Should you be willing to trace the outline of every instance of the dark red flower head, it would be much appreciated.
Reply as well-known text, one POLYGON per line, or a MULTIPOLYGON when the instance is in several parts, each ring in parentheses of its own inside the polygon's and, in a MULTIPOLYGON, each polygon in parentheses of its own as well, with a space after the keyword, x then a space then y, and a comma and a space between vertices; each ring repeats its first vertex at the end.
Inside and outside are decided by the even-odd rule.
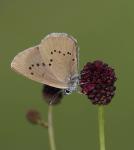
POLYGON ((62 89, 57 88, 46 85, 43 86, 42 94, 43 92, 43 96, 47 103, 50 104, 54 105, 60 103, 62 98, 63 98, 63 94, 62 89))
POLYGON ((106 64, 101 61, 97 60, 92 63, 89 62, 86 64, 81 72, 80 79, 80 85, 83 93, 88 96, 88 97, 91 101, 94 104, 105 105, 111 102, 111 100, 115 93, 115 88, 114 84, 116 80, 116 78, 115 74, 114 69, 113 69, 106 64))

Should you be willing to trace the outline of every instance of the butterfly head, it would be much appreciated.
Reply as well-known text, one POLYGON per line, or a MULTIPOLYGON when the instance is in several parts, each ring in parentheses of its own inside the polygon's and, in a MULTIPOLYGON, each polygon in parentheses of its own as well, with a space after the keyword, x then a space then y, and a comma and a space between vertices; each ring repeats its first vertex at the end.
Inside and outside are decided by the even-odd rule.
POLYGON ((72 92, 77 90, 77 87, 79 83, 79 75, 75 75, 71 77, 70 80, 68 88, 63 90, 64 95, 68 95, 72 93, 72 92))

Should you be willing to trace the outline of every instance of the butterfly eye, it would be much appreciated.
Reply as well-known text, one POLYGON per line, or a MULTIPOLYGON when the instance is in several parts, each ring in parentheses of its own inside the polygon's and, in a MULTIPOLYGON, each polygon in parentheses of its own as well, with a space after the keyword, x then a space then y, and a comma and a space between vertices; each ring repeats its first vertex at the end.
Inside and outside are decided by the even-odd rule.
POLYGON ((29 67, 29 71, 30 70, 33 68, 29 67))
POLYGON ((34 64, 32 64, 32 67, 34 67, 34 64))
POLYGON ((40 64, 39 63, 36 64, 39 68, 40 64))
POLYGON ((52 60, 54 59, 50 59, 50 62, 54 61, 52 60))
POLYGON ((31 75, 34 75, 33 71, 32 73, 31 71, 31 75))
POLYGON ((53 54, 52 50, 51 53, 52 54, 53 54))
POLYGON ((49 63, 49 67, 50 66, 53 64, 49 63))
POLYGON ((58 52, 61 53, 61 51, 58 52))
POLYGON ((63 56, 65 56, 65 53, 63 53, 63 56))
POLYGON ((56 52, 56 50, 53 51, 56 52))

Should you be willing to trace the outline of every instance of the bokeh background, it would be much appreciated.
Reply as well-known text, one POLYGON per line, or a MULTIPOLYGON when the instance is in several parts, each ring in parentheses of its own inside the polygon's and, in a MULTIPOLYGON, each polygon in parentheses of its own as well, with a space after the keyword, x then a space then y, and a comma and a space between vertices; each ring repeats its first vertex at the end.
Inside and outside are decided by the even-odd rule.
MULTIPOLYGON (((134 62, 134 0, 101 0, 65 0, 0 0, 0 150, 38 150, 49 150, 48 135, 46 130, 38 126, 34 126, 28 123, 25 117, 26 111, 30 108, 37 108, 42 114, 44 118, 47 118, 47 105, 44 101, 41 94, 42 85, 18 75, 10 69, 10 62, 17 53, 27 48, 38 44, 43 37, 49 33, 54 32, 66 32, 77 38, 80 48, 80 69, 88 61, 100 59, 106 62, 115 68, 118 78, 116 95, 110 105, 105 108, 106 114, 106 150, 130 150, 134 149, 134 98, 133 94, 134 72, 133 66, 134 62)), ((76 93, 70 95, 65 97, 60 105, 54 108, 54 124, 57 148, 57 150, 86 150, 90 149, 95 150, 99 149, 98 139, 97 112, 98 106, 92 106, 88 99, 84 96, 76 93)))

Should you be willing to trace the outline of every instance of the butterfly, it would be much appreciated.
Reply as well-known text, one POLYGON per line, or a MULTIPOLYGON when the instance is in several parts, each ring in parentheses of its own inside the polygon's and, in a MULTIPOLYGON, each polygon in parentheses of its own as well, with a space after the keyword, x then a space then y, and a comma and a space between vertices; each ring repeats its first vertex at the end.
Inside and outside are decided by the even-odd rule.
POLYGON ((27 49, 17 54, 13 60, 11 64, 11 68, 18 73, 30 79, 46 85, 61 89, 66 93, 64 94, 69 94, 76 90, 79 81, 78 64, 79 58, 78 60, 79 52, 79 47, 78 47, 76 39, 69 35, 65 33, 52 33, 48 35, 43 39, 42 39, 40 44, 33 47, 27 49))

